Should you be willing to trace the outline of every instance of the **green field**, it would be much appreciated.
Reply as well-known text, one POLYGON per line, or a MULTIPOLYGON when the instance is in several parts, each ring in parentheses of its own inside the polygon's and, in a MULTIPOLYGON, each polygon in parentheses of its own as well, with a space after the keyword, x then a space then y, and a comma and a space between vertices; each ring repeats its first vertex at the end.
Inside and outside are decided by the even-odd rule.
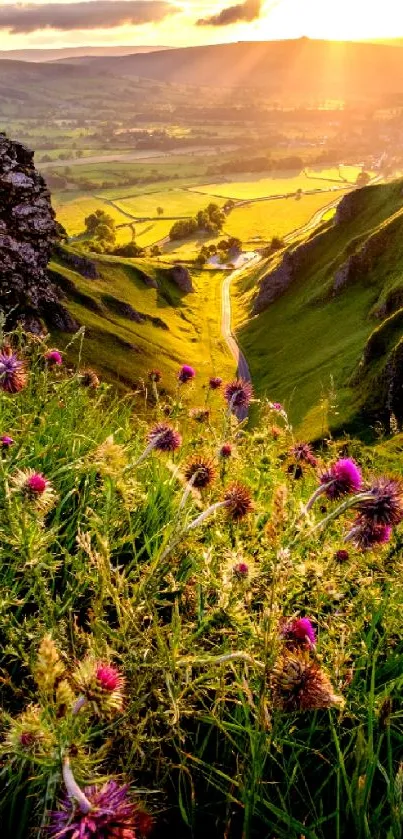
MULTIPOLYGON (((164 276, 164 265, 142 260, 122 260, 112 257, 100 257, 95 260, 101 278, 88 280, 60 264, 52 264, 52 268, 58 271, 61 279, 74 284, 74 292, 69 291, 68 308, 79 323, 86 325, 86 362, 116 384, 133 385, 146 375, 147 370, 157 367, 173 380, 180 365, 184 363, 192 364, 198 371, 197 385, 200 397, 202 386, 213 373, 230 378, 235 373, 235 364, 221 335, 221 293, 222 273, 218 271, 191 272, 195 292, 185 295, 164 276), (167 328, 150 322, 138 323, 116 314, 106 301, 106 295, 111 295, 118 300, 129 304, 137 311, 150 317, 160 318, 167 328), (158 288, 148 288, 139 271, 144 271, 158 283, 158 288)), ((58 336, 66 344, 66 336, 58 336)))
MULTIPOLYGON (((203 195, 199 195, 189 190, 171 188, 163 191, 123 198, 115 199, 114 203, 116 207, 139 218, 146 217, 157 217, 157 207, 160 206, 164 211, 164 215, 173 218, 193 216, 200 210, 206 207, 210 200, 215 200, 203 195)), ((215 203, 222 205, 225 201, 218 199, 215 203)))
POLYGON ((314 195, 307 195, 298 200, 292 197, 273 201, 261 201, 233 209, 226 220, 225 229, 226 234, 240 238, 244 245, 252 248, 269 242, 273 236, 283 237, 291 233, 309 222, 320 209, 327 206, 330 202, 340 197, 345 193, 340 191, 340 193, 326 193, 314 195))
POLYGON ((79 193, 67 193, 56 193, 52 198, 53 206, 56 212, 57 219, 65 228, 70 236, 75 236, 81 234, 85 229, 85 218, 90 214, 98 210, 102 210, 108 213, 114 220, 116 224, 122 224, 127 223, 128 219, 122 212, 103 200, 87 194, 79 193))
POLYGON ((278 176, 262 177, 258 178, 254 175, 245 175, 241 181, 239 177, 223 182, 213 182, 198 186, 196 191, 205 193, 212 196, 237 199, 251 199, 268 197, 272 195, 284 195, 296 192, 299 188, 306 192, 315 189, 329 189, 332 185, 328 180, 317 178, 309 178, 305 174, 292 172, 288 173, 279 172, 278 176))

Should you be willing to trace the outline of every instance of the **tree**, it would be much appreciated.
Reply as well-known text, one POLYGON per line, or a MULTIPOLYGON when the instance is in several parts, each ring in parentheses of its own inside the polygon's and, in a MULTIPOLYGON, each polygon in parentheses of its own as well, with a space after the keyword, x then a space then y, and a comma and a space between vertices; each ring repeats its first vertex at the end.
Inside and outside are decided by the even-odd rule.
POLYGON ((356 183, 358 187, 364 187, 368 185, 371 180, 371 177, 369 173, 364 170, 358 174, 356 179, 356 183))
POLYGON ((162 216, 164 213, 164 209, 160 206, 157 207, 157 212, 158 216, 162 216))
POLYGON ((115 244, 116 239, 116 235, 115 230, 110 227, 109 225, 105 224, 99 224, 95 231, 95 235, 98 240, 103 243, 110 244, 115 244))

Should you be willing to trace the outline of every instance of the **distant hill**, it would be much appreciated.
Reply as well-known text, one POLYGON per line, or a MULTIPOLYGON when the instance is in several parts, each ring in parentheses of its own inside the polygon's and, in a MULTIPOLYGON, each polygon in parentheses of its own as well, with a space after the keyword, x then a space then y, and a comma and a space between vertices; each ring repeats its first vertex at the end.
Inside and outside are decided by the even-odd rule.
POLYGON ((156 53, 97 59, 91 64, 101 72, 113 70, 116 75, 135 76, 176 83, 216 87, 264 87, 268 94, 287 96, 320 96, 339 99, 349 96, 381 96, 387 94, 403 93, 403 48, 381 44, 325 41, 302 38, 297 40, 262 42, 246 42, 166 50, 156 53))
POLYGON ((0 50, 0 60, 11 60, 40 63, 61 60, 65 61, 69 60, 86 59, 90 59, 96 57, 114 57, 140 53, 145 53, 167 49, 163 46, 142 46, 133 45, 129 46, 89 46, 62 48, 42 49, 0 50))

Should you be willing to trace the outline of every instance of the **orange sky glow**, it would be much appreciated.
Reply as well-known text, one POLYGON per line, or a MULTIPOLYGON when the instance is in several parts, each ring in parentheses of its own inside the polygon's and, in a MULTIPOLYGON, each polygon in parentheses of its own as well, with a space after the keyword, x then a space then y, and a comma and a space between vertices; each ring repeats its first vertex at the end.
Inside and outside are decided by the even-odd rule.
POLYGON ((314 38, 355 40, 403 37, 403 2, 399 0, 341 0, 331 4, 325 0, 260 0, 247 0, 245 4, 240 0, 166 0, 126 0, 127 6, 131 3, 148 21, 134 24, 99 25, 103 9, 107 6, 112 9, 116 0, 93 0, 85 3, 78 0, 73 4, 63 0, 32 0, 29 4, 6 0, 0 0, 0 49, 17 49, 31 47, 61 47, 84 45, 157 45, 182 46, 243 40, 257 40, 295 38, 304 35, 314 38), (63 9, 81 12, 84 6, 91 9, 95 17, 99 8, 99 20, 82 28, 76 22, 68 29, 68 24, 59 29, 55 23, 63 9), (237 22, 211 25, 205 22, 234 7, 245 6, 245 11, 232 13, 232 17, 241 17, 237 22), (27 27, 21 23, 22 10, 29 8, 35 11, 41 10, 41 23, 27 27), (253 7, 257 13, 248 11, 253 7), (198 24, 202 18, 204 25, 198 24))

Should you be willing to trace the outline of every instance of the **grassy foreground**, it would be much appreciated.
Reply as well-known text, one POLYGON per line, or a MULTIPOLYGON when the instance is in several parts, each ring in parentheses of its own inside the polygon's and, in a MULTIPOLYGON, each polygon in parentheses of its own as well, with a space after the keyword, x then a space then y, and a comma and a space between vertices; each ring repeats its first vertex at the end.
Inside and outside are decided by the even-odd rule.
MULTIPOLYGON (((344 513, 329 487, 306 514, 302 509, 326 469, 348 455, 361 464, 365 487, 373 485, 374 474, 398 470, 402 440, 398 437, 374 451, 347 439, 338 444, 327 441, 317 452, 299 448, 281 405, 262 405, 261 429, 250 432, 228 412, 231 391, 211 390, 201 413, 192 382, 177 385, 177 397, 164 402, 146 393, 147 421, 137 418, 138 401, 118 399, 92 376, 63 370, 39 339, 19 334, 11 337, 14 352, 27 367, 0 382, 14 382, 19 393, 1 393, 1 663, 1 820, 3 837, 72 837, 83 812, 73 800, 62 805, 62 766, 71 770, 80 789, 112 779, 129 784, 131 798, 152 814, 154 837, 235 837, 399 839, 403 827, 402 712, 402 532, 395 526, 388 542, 366 550, 343 540, 351 529, 359 490, 355 465, 349 494, 340 497, 344 513), (161 426, 162 421, 172 430, 161 445, 161 426)), ((84 833, 79 836, 134 839, 149 834, 150 820, 141 815, 131 827, 84 833)), ((393 483, 395 522, 403 512, 401 486, 393 483)), ((96 808, 89 813, 95 825, 104 815, 96 808)))

